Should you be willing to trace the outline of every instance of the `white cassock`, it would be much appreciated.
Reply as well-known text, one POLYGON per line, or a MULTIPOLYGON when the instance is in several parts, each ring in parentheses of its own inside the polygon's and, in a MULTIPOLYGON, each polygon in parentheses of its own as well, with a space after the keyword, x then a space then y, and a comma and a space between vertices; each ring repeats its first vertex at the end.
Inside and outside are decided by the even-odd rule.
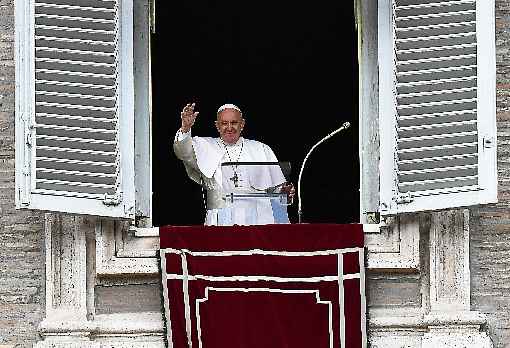
POLYGON ((241 137, 235 144, 225 144, 220 138, 204 137, 192 137, 191 132, 183 133, 179 130, 176 135, 173 146, 176 156, 183 161, 187 173, 190 178, 204 187, 207 192, 207 211, 204 225, 254 225, 280 223, 289 223, 286 207, 277 199, 258 198, 238 199, 230 204, 225 198, 225 194, 232 192, 241 193, 252 193, 282 184, 286 181, 284 176, 279 166, 272 165, 264 166, 220 166, 226 162, 277 162, 277 158, 269 146, 260 142, 246 139, 241 137))

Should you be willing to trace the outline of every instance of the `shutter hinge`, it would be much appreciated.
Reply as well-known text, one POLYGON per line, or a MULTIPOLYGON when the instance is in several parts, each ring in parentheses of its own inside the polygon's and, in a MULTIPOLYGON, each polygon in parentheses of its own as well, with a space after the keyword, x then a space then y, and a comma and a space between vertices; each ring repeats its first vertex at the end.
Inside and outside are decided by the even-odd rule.
POLYGON ((22 190, 23 189, 19 188, 18 192, 20 199, 20 204, 23 206, 28 206, 30 205, 30 201, 28 193, 26 189, 22 190))
POLYGON ((103 199, 103 204, 107 206, 115 206, 120 204, 122 200, 121 194, 120 192, 113 195, 110 195, 105 193, 103 199))
POLYGON ((407 204, 413 202, 413 197, 412 197, 410 192, 405 192, 407 193, 402 193, 397 196, 396 201, 397 204, 407 204))
POLYGON ((33 143, 33 129, 35 128, 34 125, 29 122, 30 121, 25 120, 25 143, 28 147, 32 147, 33 143))
POLYGON ((367 225, 368 224, 379 224, 381 220, 379 212, 365 212, 365 217, 367 225))
POLYGON ((483 140, 483 148, 493 148, 495 145, 495 138, 493 137, 484 137, 483 140))

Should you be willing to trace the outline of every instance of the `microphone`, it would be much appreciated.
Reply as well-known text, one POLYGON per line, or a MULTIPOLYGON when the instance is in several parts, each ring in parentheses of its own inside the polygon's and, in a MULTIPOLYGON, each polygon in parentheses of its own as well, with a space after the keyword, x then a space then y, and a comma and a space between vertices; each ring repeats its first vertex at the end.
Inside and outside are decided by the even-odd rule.
POLYGON ((301 166, 298 179, 298 222, 301 223, 302 221, 302 211, 301 204, 302 206, 301 195, 301 180, 304 167, 307 160, 315 148, 322 143, 341 131, 346 129, 350 127, 350 122, 344 122, 341 127, 335 130, 327 135, 314 145, 312 147, 308 152, 305 157, 301 166))

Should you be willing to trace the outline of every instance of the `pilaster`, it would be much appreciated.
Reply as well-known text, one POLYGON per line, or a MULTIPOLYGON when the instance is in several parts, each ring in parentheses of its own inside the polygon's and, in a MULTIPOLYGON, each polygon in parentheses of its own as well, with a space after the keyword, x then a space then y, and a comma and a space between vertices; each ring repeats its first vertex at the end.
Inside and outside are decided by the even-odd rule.
POLYGON ((486 319, 484 314, 476 312, 470 310, 470 280, 469 257, 469 210, 451 210, 432 213, 431 218, 429 246, 430 254, 430 294, 429 313, 423 318, 428 329, 424 336, 422 344, 423 348, 459 347, 468 348, 493 348, 492 342, 486 333, 481 330, 486 323, 486 319))
POLYGON ((90 327, 87 316, 89 312, 87 304, 90 299, 90 291, 95 290, 87 280, 87 235, 94 232, 94 220, 84 217, 71 216, 55 214, 45 214, 46 284, 46 315, 39 327, 39 331, 44 340, 36 344, 36 348, 65 348, 100 347, 90 341, 90 327))

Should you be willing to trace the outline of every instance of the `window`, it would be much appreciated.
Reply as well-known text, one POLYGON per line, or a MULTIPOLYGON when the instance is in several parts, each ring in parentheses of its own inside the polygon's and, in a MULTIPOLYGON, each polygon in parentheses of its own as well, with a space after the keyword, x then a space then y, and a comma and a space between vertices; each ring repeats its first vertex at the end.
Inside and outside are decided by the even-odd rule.
MULTIPOLYGON (((16 0, 16 175, 16 201, 18 207, 124 218, 151 217, 151 191, 149 9, 149 0, 33 0, 33 6, 23 0, 16 0)), ((378 71, 370 67, 372 76, 377 75, 378 97, 370 98, 377 88, 361 83, 361 104, 378 103, 370 108, 379 112, 362 112, 360 140, 362 216, 371 213, 392 214, 496 202, 495 72, 494 1, 478 0, 421 1, 415 0, 379 0, 377 34, 377 50, 378 71), (380 127, 371 130, 377 137, 364 137, 375 120, 380 127)))
POLYGON ((148 76, 148 2, 127 0, 36 0, 32 2, 21 0, 15 2, 16 16, 16 158, 16 207, 115 217, 132 218, 136 215, 149 216, 151 206, 145 203, 150 191, 149 175, 145 163, 150 160, 149 132, 142 132, 149 129, 148 76), (138 59, 146 69, 134 69, 134 59, 138 59), (135 200, 136 193, 145 199, 135 200))

